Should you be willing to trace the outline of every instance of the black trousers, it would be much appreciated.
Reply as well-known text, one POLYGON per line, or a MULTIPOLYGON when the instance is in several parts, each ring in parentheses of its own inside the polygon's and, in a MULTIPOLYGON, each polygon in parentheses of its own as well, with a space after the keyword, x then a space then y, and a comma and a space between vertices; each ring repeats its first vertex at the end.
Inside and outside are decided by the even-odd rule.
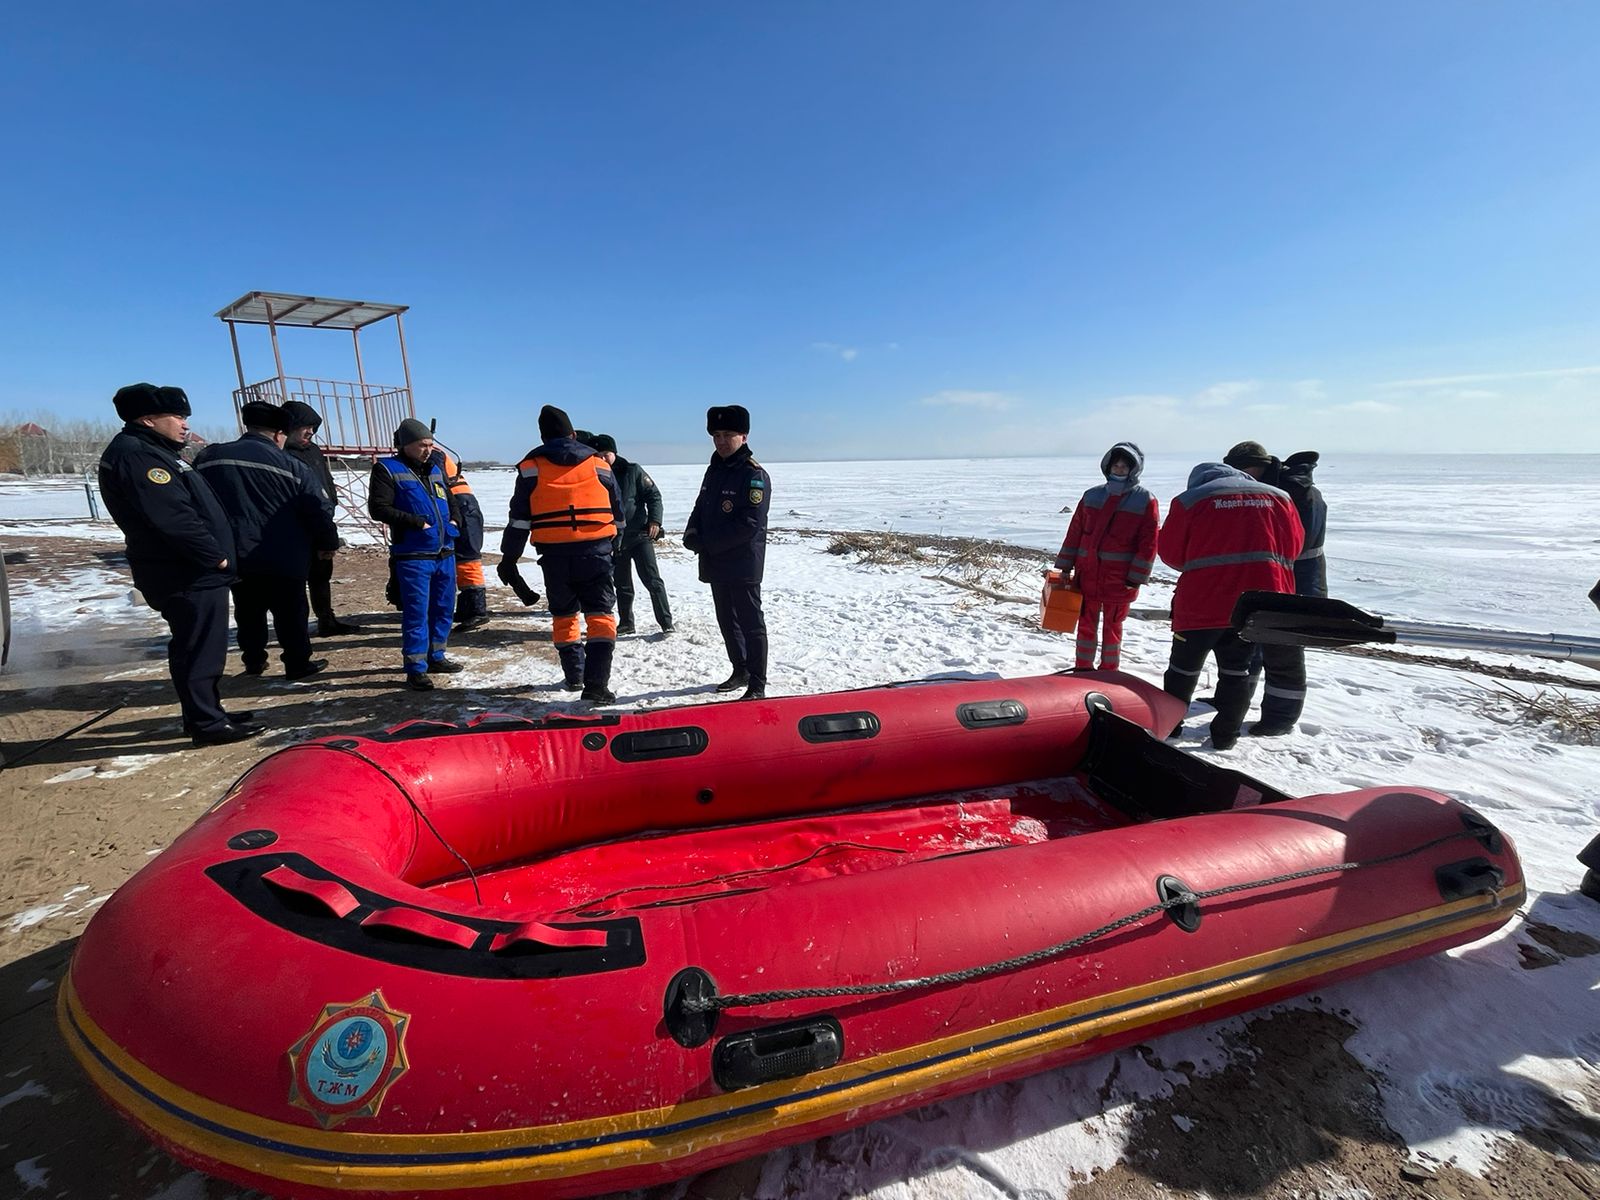
POLYGON ((245 667, 264 667, 268 660, 267 616, 271 615, 274 636, 280 647, 286 671, 297 671, 310 663, 311 651, 308 627, 309 611, 305 581, 274 575, 244 575, 232 585, 238 642, 245 667))
POLYGON ((626 544, 614 558, 615 589, 620 620, 625 624, 632 624, 635 592, 632 568, 637 567, 640 581, 650 597, 657 624, 665 629, 673 623, 666 589, 659 570, 652 542, 647 536, 630 544, 626 544))
POLYGON ((334 564, 332 559, 313 553, 309 566, 309 572, 306 584, 310 600, 310 609, 320 621, 331 622, 336 620, 331 597, 331 581, 334 564))
POLYGON ((1257 643, 1254 648, 1249 668, 1252 682, 1266 670, 1266 678, 1261 707, 1261 719, 1264 724, 1282 728, 1291 727, 1297 723, 1303 710, 1307 692, 1307 679, 1304 650, 1301 646, 1275 646, 1275 669, 1267 663, 1266 645, 1257 643))
POLYGON ((157 606, 171 633, 168 649, 169 669, 182 713, 185 732, 213 731, 228 725, 217 688, 226 665, 228 645, 228 591, 223 586, 178 592, 167 597, 157 606))
MULTIPOLYGON (((1215 693, 1216 715, 1210 728, 1213 738, 1237 738, 1255 689, 1250 667, 1254 644, 1243 640, 1232 628, 1224 628, 1175 631, 1163 689, 1186 703, 1192 696, 1208 655, 1215 653, 1219 677, 1215 693)), ((1305 678, 1303 651, 1299 647, 1263 645, 1267 678, 1280 682, 1285 689, 1295 685, 1297 675, 1301 706, 1304 698, 1305 678)))
POLYGON ((712 583, 710 587, 718 622, 732 667, 746 672, 751 686, 765 687, 767 680, 768 644, 761 599, 761 585, 757 583, 712 583))

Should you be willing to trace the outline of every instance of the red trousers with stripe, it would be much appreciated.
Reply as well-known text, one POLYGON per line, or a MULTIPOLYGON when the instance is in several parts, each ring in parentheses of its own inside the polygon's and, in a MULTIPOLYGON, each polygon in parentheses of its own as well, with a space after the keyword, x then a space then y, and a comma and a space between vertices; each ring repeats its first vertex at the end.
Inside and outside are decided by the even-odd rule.
POLYGON ((1107 670, 1119 669, 1123 626, 1135 594, 1132 590, 1117 599, 1085 593, 1076 632, 1075 669, 1092 669, 1095 664, 1096 649, 1100 649, 1100 668, 1107 670), (1096 634, 1103 631, 1103 646, 1096 634))

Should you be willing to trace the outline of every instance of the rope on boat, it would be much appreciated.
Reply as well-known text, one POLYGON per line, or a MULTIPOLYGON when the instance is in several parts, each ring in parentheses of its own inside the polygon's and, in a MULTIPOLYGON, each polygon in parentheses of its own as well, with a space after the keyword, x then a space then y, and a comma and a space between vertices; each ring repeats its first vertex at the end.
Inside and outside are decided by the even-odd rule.
MULTIPOLYGON (((895 981, 738 994, 682 997, 680 1004, 684 1013, 699 1014, 796 1000, 896 993, 991 977, 1058 957, 1164 911, 1189 906, 1196 902, 1258 888, 1382 865, 1414 856, 1460 838, 1478 839, 1482 832, 1469 827, 1399 852, 1369 860, 1316 867, 1200 891, 1186 891, 1126 915, 1069 940, 1005 960, 951 972, 895 981)), ((1478 893, 1494 897, 1499 893, 1487 885, 1478 893)))
POLYGON ((470 863, 445 839, 399 779, 381 765, 352 746, 340 745, 327 742, 316 742, 283 749, 325 749, 349 755, 371 766, 392 783, 409 804, 414 812, 445 850, 461 864, 471 883, 476 902, 481 906, 483 902, 476 875, 470 863))
MULTIPOLYGON (((732 882, 749 877, 776 874, 803 866, 826 853, 843 849, 852 849, 893 854, 908 854, 908 849, 877 846, 872 844, 847 840, 841 840, 824 844, 802 858, 787 863, 753 868, 700 878, 679 883, 644 884, 621 889, 568 906, 557 911, 563 914, 581 914, 609 901, 634 892, 687 890, 732 882)), ((667 903, 683 903, 687 901, 674 900, 667 903)), ((722 893, 707 893, 714 896, 722 893)))

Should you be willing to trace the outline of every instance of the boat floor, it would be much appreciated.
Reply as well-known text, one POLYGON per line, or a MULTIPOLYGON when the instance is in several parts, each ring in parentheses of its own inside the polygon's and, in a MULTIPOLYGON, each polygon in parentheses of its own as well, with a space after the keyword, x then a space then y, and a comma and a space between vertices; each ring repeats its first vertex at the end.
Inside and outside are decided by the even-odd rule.
MULTIPOLYGON (((934 858, 1033 844, 1130 824, 1129 817, 1099 800, 1078 777, 1066 777, 846 810, 690 830, 653 831, 576 848, 534 860, 478 871, 477 884, 483 906, 581 917, 692 903, 706 898, 902 866, 934 858)), ((434 895, 474 904, 473 881, 459 877, 431 886, 434 895)))

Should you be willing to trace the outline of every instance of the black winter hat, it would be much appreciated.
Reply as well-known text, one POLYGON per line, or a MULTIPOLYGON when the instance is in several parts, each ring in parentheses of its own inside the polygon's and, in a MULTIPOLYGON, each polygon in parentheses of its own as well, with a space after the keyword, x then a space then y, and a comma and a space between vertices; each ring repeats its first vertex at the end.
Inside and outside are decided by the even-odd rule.
POLYGON ((572 435, 574 439, 583 445, 593 448, 593 439, 595 436, 591 431, 580 429, 576 429, 572 435))
POLYGON ((427 424, 415 418, 406 418, 394 432, 394 444, 397 449, 401 449, 410 444, 433 437, 433 432, 427 424))
POLYGON ((607 434, 601 433, 592 435, 585 443, 597 452, 604 453, 617 453, 617 445, 613 437, 607 434))
POLYGON ((710 407, 707 412, 707 433, 713 433, 720 430, 733 432, 748 436, 750 429, 750 415, 745 407, 738 405, 710 407))
POLYGON ((289 428, 283 409, 276 405, 263 401, 250 401, 241 406, 241 419, 246 428, 263 428, 281 432, 289 428))
POLYGON ((314 431, 320 428, 324 420, 313 406, 298 400, 285 401, 281 407, 285 422, 284 430, 292 430, 309 426, 314 431))
POLYGON ((573 436, 574 428, 567 414, 562 410, 550 405, 545 405, 541 408, 538 418, 538 427, 541 438, 546 441, 573 436))
POLYGON ((1239 469, 1254 466, 1265 467, 1271 465, 1273 460, 1260 442, 1246 440, 1232 447, 1223 459, 1223 464, 1239 469))
POLYGON ((1321 455, 1316 451, 1297 451, 1284 460, 1284 466, 1306 466, 1315 467, 1319 461, 1321 455))
POLYGON ((192 411, 185 392, 177 387, 161 387, 148 383, 140 383, 119 388, 112 399, 117 415, 125 421, 133 421, 139 417, 169 414, 190 416, 192 411))

